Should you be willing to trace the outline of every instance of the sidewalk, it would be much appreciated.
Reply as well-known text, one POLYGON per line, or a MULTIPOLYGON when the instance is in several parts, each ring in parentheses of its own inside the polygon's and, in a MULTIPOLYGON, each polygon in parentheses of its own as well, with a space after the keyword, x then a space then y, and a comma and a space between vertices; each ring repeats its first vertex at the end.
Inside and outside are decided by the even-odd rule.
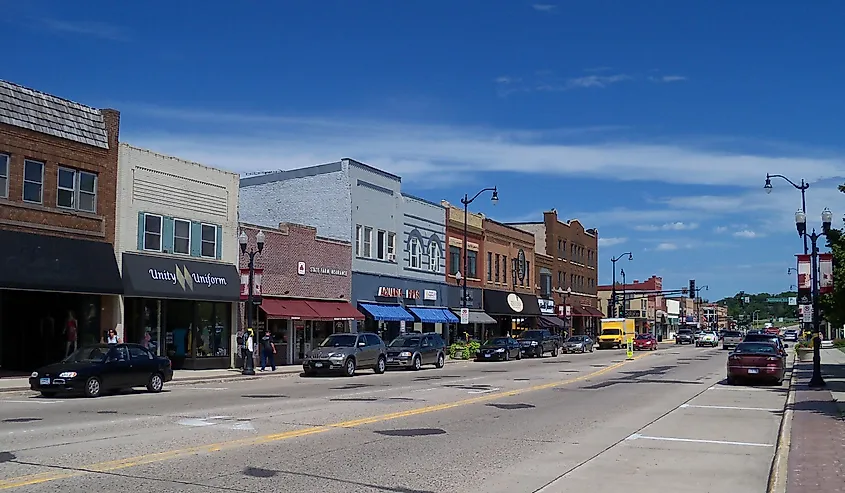
MULTIPOLYGON (((252 380, 261 378, 294 376, 302 373, 302 365, 277 366, 276 371, 269 371, 261 372, 256 367, 256 376, 243 376, 240 369, 185 370, 175 370, 172 382, 167 383, 171 385, 189 384, 201 382, 236 381, 252 380)), ((0 393, 25 391, 30 389, 27 377, 1 377, 0 382, 0 393)), ((454 363, 467 360, 454 360, 447 358, 446 364, 454 363)))
POLYGON ((794 412, 791 431, 791 443, 788 458, 787 493, 840 493, 845 492, 845 423, 845 353, 837 349, 824 349, 821 356, 822 374, 827 384, 826 389, 810 389, 807 384, 812 374, 812 363, 797 363, 795 367, 795 400, 792 406, 794 412))

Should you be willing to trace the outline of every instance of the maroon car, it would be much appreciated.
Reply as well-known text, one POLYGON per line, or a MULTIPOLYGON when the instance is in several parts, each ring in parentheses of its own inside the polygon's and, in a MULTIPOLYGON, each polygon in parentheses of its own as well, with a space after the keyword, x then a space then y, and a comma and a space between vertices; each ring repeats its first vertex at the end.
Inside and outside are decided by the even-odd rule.
POLYGON ((781 353, 780 349, 776 344, 767 342, 741 342, 728 357, 727 366, 727 384, 735 384, 741 381, 772 382, 780 383, 784 380, 786 355, 781 353))
POLYGON ((658 346, 658 342, 652 334, 644 333, 637 335, 633 342, 634 350, 656 350, 658 346))

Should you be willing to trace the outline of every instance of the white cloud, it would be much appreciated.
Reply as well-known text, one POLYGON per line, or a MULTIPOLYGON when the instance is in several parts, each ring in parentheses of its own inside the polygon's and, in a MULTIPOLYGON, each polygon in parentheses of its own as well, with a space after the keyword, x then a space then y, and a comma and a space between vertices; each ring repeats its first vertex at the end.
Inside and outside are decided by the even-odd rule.
POLYGON ((644 231, 680 231, 693 230, 699 227, 699 223, 687 223, 680 221, 668 223, 661 225, 642 225, 633 227, 635 230, 644 231))
POLYGON ((93 37, 113 41, 129 41, 129 35, 125 29, 114 25, 96 22, 86 21, 70 21, 46 18, 40 20, 42 25, 46 28, 55 32, 93 37))
POLYGON ((666 83, 686 81, 688 78, 684 76, 676 75, 664 75, 666 76, 649 77, 650 80, 656 82, 662 82, 666 83))
POLYGON ((542 12, 550 12, 554 11, 557 7, 556 5, 550 4, 542 4, 536 3, 538 4, 533 4, 532 7, 536 10, 542 12))
POLYGON ((599 75, 591 75, 567 79, 564 85, 550 85, 540 86, 538 90, 564 90, 578 88, 604 88, 616 83, 631 80, 631 76, 624 74, 616 74, 607 76, 599 75))
POLYGON ((745 229, 746 230, 741 230, 734 233, 733 234, 734 237, 747 239, 756 238, 760 236, 760 234, 755 232, 751 230, 745 229))
POLYGON ((622 237, 611 237, 607 238, 598 238, 598 245, 601 247, 608 247, 621 244, 627 242, 628 238, 622 237))
POLYGON ((667 251, 676 250, 680 247, 674 243, 665 242, 657 245, 656 250, 661 251, 667 251))
POLYGON ((722 233, 726 232, 728 228, 724 226, 719 226, 714 228, 714 232, 717 233, 722 233))
MULTIPOLYGON (((424 181, 440 173, 464 180, 467 174, 487 172, 514 172, 552 176, 574 176, 612 180, 638 180, 677 184, 758 186, 765 174, 800 169, 809 181, 842 175, 845 165, 840 157, 778 156, 739 154, 688 146, 608 140, 584 143, 572 129, 530 130, 497 130, 486 128, 415 124, 327 117, 317 118, 221 113, 211 111, 167 109, 129 104, 118 107, 150 120, 167 120, 168 131, 127 131, 125 140, 166 153, 239 172, 262 170, 288 169, 333 161, 346 155, 397 174, 410 181, 424 181)), ((643 217, 633 217, 631 223, 659 223, 689 220, 683 209, 715 214, 746 211, 755 204, 765 204, 779 194, 766 197, 760 184, 755 201, 725 196, 671 198, 658 203, 663 210, 650 211, 643 217)), ((785 187, 778 187, 775 192, 786 191, 785 187)))

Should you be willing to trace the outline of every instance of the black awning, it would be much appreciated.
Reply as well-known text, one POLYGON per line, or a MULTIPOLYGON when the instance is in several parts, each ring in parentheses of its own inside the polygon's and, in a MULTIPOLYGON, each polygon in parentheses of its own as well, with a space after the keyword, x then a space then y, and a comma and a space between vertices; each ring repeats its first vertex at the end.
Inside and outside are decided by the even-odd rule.
POLYGON ((183 258, 124 253, 122 259, 124 288, 125 296, 136 297, 184 299, 203 301, 217 301, 232 302, 240 300, 240 276, 234 264, 190 260, 183 258))
POLYGON ((542 328, 556 330, 561 330, 566 329, 566 323, 561 319, 556 316, 548 315, 543 315, 538 318, 538 325, 542 328))
POLYGON ((110 243, 14 231, 1 230, 0 235, 0 288, 42 291, 94 294, 122 294, 123 288, 112 245, 110 243))
POLYGON ((541 314, 537 297, 533 295, 491 290, 484 290, 483 294, 484 306, 484 310, 487 314, 495 316, 528 317, 540 316, 541 314))

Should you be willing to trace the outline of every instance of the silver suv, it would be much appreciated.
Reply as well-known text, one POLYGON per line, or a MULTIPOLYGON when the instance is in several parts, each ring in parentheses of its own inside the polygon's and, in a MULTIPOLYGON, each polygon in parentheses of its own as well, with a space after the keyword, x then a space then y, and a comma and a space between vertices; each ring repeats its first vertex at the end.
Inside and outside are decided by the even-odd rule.
POLYGON ((341 372, 347 376, 353 376, 358 368, 372 368, 376 374, 384 374, 386 367, 386 347, 379 335, 372 333, 336 333, 329 336, 304 359, 303 366, 305 376, 312 376, 318 373, 327 372, 341 372))

